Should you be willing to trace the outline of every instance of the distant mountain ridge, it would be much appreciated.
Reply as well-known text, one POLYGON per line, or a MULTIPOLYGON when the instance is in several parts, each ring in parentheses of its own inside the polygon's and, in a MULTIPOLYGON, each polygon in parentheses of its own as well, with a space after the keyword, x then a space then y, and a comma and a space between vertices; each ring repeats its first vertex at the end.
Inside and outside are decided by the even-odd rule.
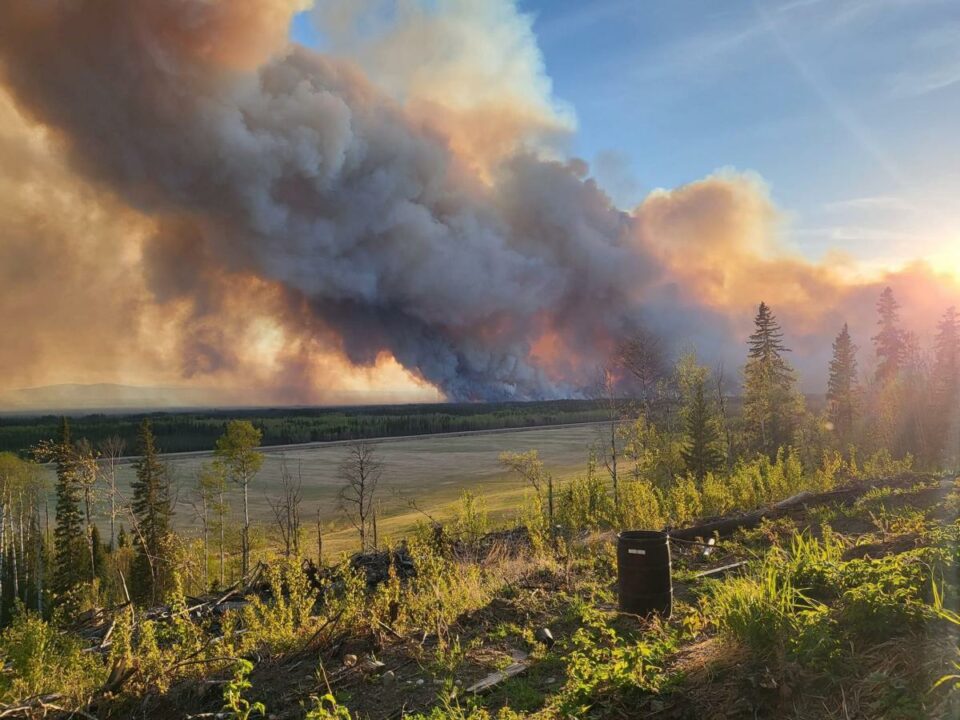
MULTIPOLYGON (((247 390, 243 391, 226 388, 159 386, 139 386, 110 383, 85 384, 79 383, 60 384, 0 391, 0 413, 31 414, 44 413, 49 414, 91 412, 130 412, 134 411, 206 409, 221 408, 302 407, 307 404, 292 402, 272 402, 270 397, 247 390)), ((423 398, 404 392, 379 392, 375 394, 361 391, 339 391, 330 395, 323 403, 309 403, 310 407, 424 403, 423 398)))
POLYGON ((153 386, 136 386, 108 383, 89 384, 69 383, 54 385, 0 391, 0 412, 40 412, 108 410, 163 409, 193 407, 217 404, 217 393, 204 388, 188 388, 153 386))

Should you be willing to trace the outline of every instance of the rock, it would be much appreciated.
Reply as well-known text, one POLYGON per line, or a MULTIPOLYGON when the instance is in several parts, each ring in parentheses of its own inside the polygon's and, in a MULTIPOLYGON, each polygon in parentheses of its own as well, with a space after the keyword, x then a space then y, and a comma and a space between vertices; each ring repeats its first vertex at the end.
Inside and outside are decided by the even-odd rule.
POLYGON ((417 686, 421 686, 424 685, 424 680, 421 678, 420 678, 416 680, 416 684, 417 686))
POLYGON ((549 649, 555 644, 555 640, 549 628, 544 627, 536 629, 534 637, 537 641, 542 643, 549 649))
POLYGON ((382 671, 385 667, 385 663, 372 658, 365 660, 362 664, 361 669, 366 673, 377 673, 382 671))
POLYGON ((388 670, 383 673, 382 678, 382 684, 386 687, 392 687, 396 681, 396 677, 395 672, 391 670, 388 670))
POLYGON ((358 660, 357 656, 353 654, 346 654, 343 659, 343 665, 348 668, 356 665, 358 660))

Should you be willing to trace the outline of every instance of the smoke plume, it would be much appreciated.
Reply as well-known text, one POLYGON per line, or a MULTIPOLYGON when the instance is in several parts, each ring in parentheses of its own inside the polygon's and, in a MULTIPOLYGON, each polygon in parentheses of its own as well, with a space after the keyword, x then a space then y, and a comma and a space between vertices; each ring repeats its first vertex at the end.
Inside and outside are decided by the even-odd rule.
MULTIPOLYGON (((751 310, 761 298, 771 302, 797 340, 798 356, 819 359, 823 343, 844 320, 868 316, 876 287, 794 257, 777 246, 780 220, 760 180, 724 173, 671 192, 655 192, 629 214, 615 207, 581 161, 564 157, 564 140, 575 124, 571 112, 553 99, 529 23, 507 0, 458 0, 433 11, 403 2, 381 27, 369 23, 380 3, 327 3, 316 13, 329 51, 318 53, 286 40, 289 19, 304 3, 290 0, 35 1, 7 6, 0 28, 0 155, 4 160, 1 265, 9 271, 0 310, 13 319, 17 343, 0 350, 0 365, 12 385, 63 376, 63 367, 88 377, 143 377, 249 387, 245 401, 319 401, 335 389, 434 388, 450 399, 542 398, 576 394, 619 340, 640 325, 700 344, 707 357, 736 359, 751 310)), ((934 280, 944 299, 958 293, 949 280, 934 280)), ((933 276, 919 265, 905 273, 933 276)))

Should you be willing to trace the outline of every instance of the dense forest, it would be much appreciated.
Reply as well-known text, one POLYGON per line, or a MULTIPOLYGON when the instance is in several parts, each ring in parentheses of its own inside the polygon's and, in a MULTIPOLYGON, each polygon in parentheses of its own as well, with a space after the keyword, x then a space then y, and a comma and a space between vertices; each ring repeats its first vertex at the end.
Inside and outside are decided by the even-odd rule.
POLYGON ((853 702, 862 717, 955 717, 960 685, 949 673, 957 654, 957 584, 960 492, 953 480, 960 465, 960 317, 952 307, 942 314, 933 346, 925 349, 901 325, 896 297, 889 288, 879 297, 872 349, 856 348, 847 325, 837 329, 823 408, 808 405, 789 360, 788 333, 765 302, 757 308, 733 405, 729 382, 691 353, 669 360, 651 335, 626 340, 601 373, 592 400, 554 403, 219 414, 42 420, 13 452, 0 453, 0 648, 8 669, 0 677, 0 704, 27 717, 67 709, 103 717, 253 717, 263 697, 289 718, 403 717, 427 718, 618 717, 641 702, 654 716, 669 703, 692 703, 692 717, 726 700, 699 705, 682 691, 684 653, 707 642, 736 679, 733 694, 750 685, 743 716, 766 717, 844 717, 853 702), (440 522, 422 507, 423 525, 409 537, 387 539, 378 529, 378 485, 389 471, 366 436, 555 422, 601 420, 582 475, 561 481, 549 473, 536 450, 501 455, 502 468, 525 490, 506 529, 490 528, 483 492, 465 488, 452 522, 440 522), (324 527, 311 527, 302 499, 303 478, 286 468, 270 500, 275 523, 251 521, 247 490, 263 464, 262 443, 314 439, 323 432, 356 439, 343 447, 339 507, 345 526, 356 531, 358 554, 334 559, 323 554, 324 527), (612 608, 614 530, 672 528, 682 557, 676 575, 688 586, 671 620, 626 619, 612 608), (179 427, 214 454, 177 499, 162 455, 179 427), (482 701, 459 690, 471 673, 505 667, 510 658, 532 677, 482 701), (137 458, 130 497, 117 490, 115 461, 126 449, 137 458), (697 543, 721 539, 719 571, 738 568, 729 578, 699 580, 714 547, 697 543), (738 517, 782 507, 798 508, 788 516, 737 529, 738 517), (175 533, 172 518, 188 510, 200 520, 196 536, 175 533), (55 506, 49 509, 39 462, 56 467, 55 506), (317 667, 295 687, 285 677, 307 657, 317 667), (897 688, 867 703, 879 673, 897 688), (530 626, 531 618, 566 630, 559 641, 530 626), (921 645, 927 654, 920 665, 906 659, 921 645), (407 673, 408 691, 398 685, 397 671, 413 666, 407 673), (701 538, 685 556, 681 537, 701 538), (859 369, 868 352, 873 370, 859 369))
MULTIPOLYGON (((149 418, 163 452, 209 451, 232 419, 248 420, 261 431, 263 445, 274 445, 453 432, 543 426, 601 420, 607 415, 595 400, 557 400, 537 402, 467 403, 351 407, 347 408, 304 408, 209 410, 123 414, 90 414, 70 419, 75 435, 96 445, 112 437, 119 437, 129 449, 134 447, 138 428, 143 419, 149 418)), ((0 415, 0 451, 21 452, 55 435, 60 423, 59 416, 0 415)))

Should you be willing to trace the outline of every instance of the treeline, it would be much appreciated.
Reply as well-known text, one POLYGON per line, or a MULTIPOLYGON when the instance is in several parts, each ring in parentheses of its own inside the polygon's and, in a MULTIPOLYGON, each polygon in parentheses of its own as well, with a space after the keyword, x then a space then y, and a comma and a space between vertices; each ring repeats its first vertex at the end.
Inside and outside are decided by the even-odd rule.
MULTIPOLYGON (((545 426, 601 420, 606 416, 598 403, 592 400, 557 400, 536 402, 434 404, 340 408, 222 410, 167 413, 163 412, 120 415, 92 414, 71 419, 74 434, 96 445, 118 436, 129 449, 135 446, 139 426, 144 419, 149 419, 156 437, 165 452, 210 451, 232 419, 248 420, 262 433, 264 445, 275 445, 482 430, 545 426)), ((11 416, 0 419, 0 451, 21 452, 55 435, 61 422, 59 416, 47 415, 38 417, 11 416)))

